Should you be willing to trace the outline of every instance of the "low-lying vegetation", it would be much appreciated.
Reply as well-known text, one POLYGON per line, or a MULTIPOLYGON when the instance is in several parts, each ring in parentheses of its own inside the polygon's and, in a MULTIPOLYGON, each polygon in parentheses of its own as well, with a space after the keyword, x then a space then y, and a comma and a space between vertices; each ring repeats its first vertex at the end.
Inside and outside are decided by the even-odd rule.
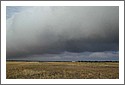
POLYGON ((118 79, 119 77, 119 63, 117 62, 25 62, 7 61, 6 66, 7 64, 6 71, 6 78, 9 79, 118 79))

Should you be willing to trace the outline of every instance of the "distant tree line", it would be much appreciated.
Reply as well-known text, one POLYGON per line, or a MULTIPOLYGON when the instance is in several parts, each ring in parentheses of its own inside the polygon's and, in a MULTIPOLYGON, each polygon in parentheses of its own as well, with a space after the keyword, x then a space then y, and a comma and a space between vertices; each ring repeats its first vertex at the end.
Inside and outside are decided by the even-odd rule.
POLYGON ((9 61, 12 62, 10 61, 17 62, 120 62, 118 61, 43 61, 31 60, 7 60, 5 61, 9 61))

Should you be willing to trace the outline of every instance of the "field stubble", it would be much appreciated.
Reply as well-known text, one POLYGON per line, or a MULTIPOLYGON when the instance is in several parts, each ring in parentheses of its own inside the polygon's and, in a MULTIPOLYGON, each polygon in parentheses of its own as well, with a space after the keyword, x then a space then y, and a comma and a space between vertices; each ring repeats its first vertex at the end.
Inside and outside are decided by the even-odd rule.
POLYGON ((118 79, 119 77, 119 66, 118 62, 7 62, 6 73, 7 74, 6 77, 8 79, 118 79))

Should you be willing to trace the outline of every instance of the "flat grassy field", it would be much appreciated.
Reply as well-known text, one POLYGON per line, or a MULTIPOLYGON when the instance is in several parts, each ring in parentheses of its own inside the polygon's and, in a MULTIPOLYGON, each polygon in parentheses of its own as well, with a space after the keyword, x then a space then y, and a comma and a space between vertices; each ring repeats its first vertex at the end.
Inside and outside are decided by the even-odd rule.
POLYGON ((12 61, 14 62, 8 61, 7 60, 6 67, 6 78, 9 79, 118 79, 119 77, 119 63, 117 62, 20 62, 12 61))

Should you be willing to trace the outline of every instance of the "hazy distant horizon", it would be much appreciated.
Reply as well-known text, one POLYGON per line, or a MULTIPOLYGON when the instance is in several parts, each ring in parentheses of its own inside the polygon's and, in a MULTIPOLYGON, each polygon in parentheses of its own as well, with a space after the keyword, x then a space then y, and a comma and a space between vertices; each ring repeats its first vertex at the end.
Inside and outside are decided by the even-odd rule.
POLYGON ((19 60, 28 61, 119 61, 119 52, 117 51, 108 51, 104 52, 83 52, 79 53, 65 52, 57 54, 49 54, 35 55, 31 55, 23 56, 19 58, 14 58, 10 57, 12 58, 7 58, 7 60, 17 60, 21 61, 19 60))

